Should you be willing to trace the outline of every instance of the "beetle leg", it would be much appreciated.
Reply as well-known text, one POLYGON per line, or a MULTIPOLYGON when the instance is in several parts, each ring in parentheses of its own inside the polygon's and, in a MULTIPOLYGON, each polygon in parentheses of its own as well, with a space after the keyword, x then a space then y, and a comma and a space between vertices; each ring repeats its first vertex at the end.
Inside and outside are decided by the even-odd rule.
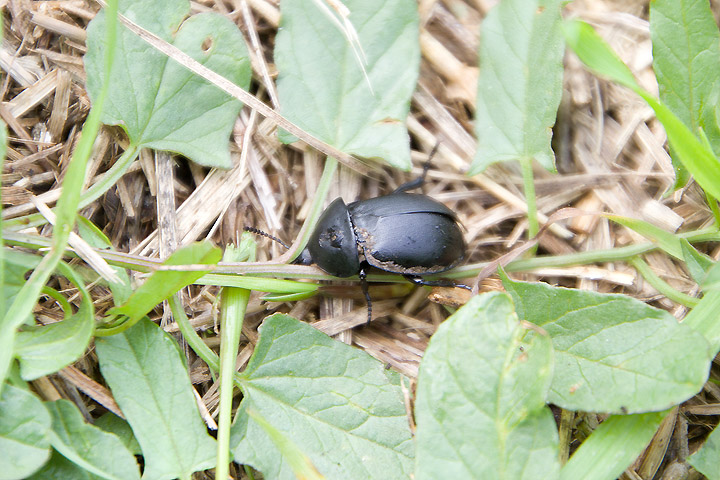
POLYGON ((405 279, 412 283, 416 285, 426 286, 449 287, 463 288, 464 289, 471 290, 471 287, 463 284, 458 284, 451 280, 442 279, 438 280, 427 280, 423 278, 418 276, 408 275, 403 275, 405 279))
POLYGON ((364 268, 360 268, 358 276, 359 275, 360 280, 361 288, 366 300, 367 308, 367 325, 372 321, 372 303, 371 298, 369 292, 368 284, 366 279, 367 275, 364 268))
POLYGON ((408 190, 414 189, 422 186, 425 182, 426 176, 428 171, 431 164, 431 161, 437 151, 439 146, 439 141, 433 148, 429 154, 427 159, 423 167, 423 171, 421 175, 417 178, 413 180, 401 185, 391 193, 394 194, 404 192, 408 190))

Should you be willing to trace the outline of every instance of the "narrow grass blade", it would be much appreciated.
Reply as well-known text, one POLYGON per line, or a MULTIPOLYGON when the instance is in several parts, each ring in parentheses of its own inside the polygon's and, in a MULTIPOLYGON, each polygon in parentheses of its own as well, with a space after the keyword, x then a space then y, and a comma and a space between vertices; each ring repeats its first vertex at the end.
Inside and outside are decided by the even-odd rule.
POLYGON ((704 190, 716 198, 720 198, 720 163, 711 150, 666 106, 640 87, 630 71, 591 26, 580 21, 574 20, 564 22, 564 30, 567 42, 583 62, 593 71, 609 78, 631 89, 644 99, 655 112, 657 119, 664 125, 670 145, 680 160, 704 190))
POLYGON ((614 480, 639 456, 651 440, 667 412, 630 415, 614 415, 605 421, 586 439, 561 470, 560 480, 614 480))

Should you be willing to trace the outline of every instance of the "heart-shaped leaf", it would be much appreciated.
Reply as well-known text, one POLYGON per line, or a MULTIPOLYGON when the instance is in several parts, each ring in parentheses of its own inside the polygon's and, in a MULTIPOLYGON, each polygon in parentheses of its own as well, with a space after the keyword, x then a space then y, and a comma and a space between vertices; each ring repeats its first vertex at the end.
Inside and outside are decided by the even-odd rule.
POLYGON ((478 141, 477 155, 470 170, 471 174, 478 173, 494 162, 524 159, 536 159, 546 170, 555 171, 554 158, 550 143, 562 90, 564 42, 561 27, 561 7, 564 2, 559 0, 504 0, 494 7, 483 21, 475 128, 478 141))
MULTIPOLYGON (((224 92, 159 52, 125 28, 120 28, 117 37, 117 48, 110 81, 110 93, 103 111, 102 121, 107 124, 120 125, 126 130, 133 145, 177 152, 202 165, 228 168, 231 164, 228 146, 231 129, 242 105, 224 92)), ((189 13, 189 2, 182 0, 134 0, 123 3, 122 13, 141 26, 177 47, 199 62, 245 89, 249 86, 251 69, 243 36, 232 22, 220 15, 212 13, 199 14, 182 21, 189 13)), ((105 15, 101 11, 88 26, 88 51, 85 57, 88 92, 92 100, 99 93, 103 80, 102 66, 104 45, 105 15)))
POLYGON ((513 298, 518 316, 541 327, 551 335, 555 351, 555 373, 548 401, 567 409, 619 413, 638 413, 664 409, 683 401, 697 393, 705 382, 713 355, 710 346, 703 336, 684 323, 680 323, 667 312, 649 306, 630 297, 554 287, 545 284, 516 282, 503 277, 503 285, 513 298))
POLYGON ((249 464, 262 471, 267 479, 296 479, 290 460, 304 454, 319 473, 329 479, 372 479, 407 478, 412 470, 413 446, 397 374, 385 369, 382 364, 365 353, 335 340, 309 326, 286 315, 276 314, 266 319, 260 329, 260 339, 241 381, 244 396, 232 433, 231 446, 236 462, 249 464), (301 450, 288 458, 276 446, 279 437, 301 450), (264 419, 268 425, 261 426, 249 416, 248 409, 264 419), (275 431, 274 442, 268 434, 269 430, 275 431))
MULTIPOLYGON (((283 0, 281 4, 282 16, 281 28, 276 38, 275 59, 279 73, 278 90, 283 115, 318 138, 345 152, 368 158, 382 158, 392 165, 406 170, 410 168, 409 140, 405 125, 410 100, 417 79, 420 59, 417 4, 409 0, 386 2, 382 0, 349 0, 342 3, 349 9, 349 19, 359 39, 354 49, 353 42, 344 35, 337 13, 320 7, 325 2, 308 0, 283 0), (367 62, 362 63, 363 54, 367 62)), ((284 142, 293 140, 289 135, 283 135, 284 142)))

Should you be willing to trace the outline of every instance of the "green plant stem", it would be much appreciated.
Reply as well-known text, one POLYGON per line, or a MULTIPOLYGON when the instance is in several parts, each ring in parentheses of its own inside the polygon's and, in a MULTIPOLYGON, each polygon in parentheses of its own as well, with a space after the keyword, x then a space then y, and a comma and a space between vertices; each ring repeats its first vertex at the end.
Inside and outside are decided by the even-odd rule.
POLYGON ((232 421, 232 406, 235 366, 243 321, 251 290, 227 287, 222 291, 221 333, 220 356, 219 399, 218 432, 217 441, 218 449, 216 471, 216 478, 228 478, 230 458, 230 429, 232 421))
MULTIPOLYGON (((277 279, 272 277, 320 280, 330 280, 335 278, 311 267, 284 264, 220 262, 213 272, 202 277, 195 283, 225 286, 238 286, 243 277, 254 280, 260 277, 269 282, 277 279), (235 280, 239 275, 240 280, 235 280)), ((512 261, 504 269, 509 272, 526 272, 549 267, 555 268, 598 263, 625 261, 635 256, 658 249, 658 245, 649 242, 635 245, 555 256, 543 256, 512 261)), ((111 265, 149 274, 161 264, 160 260, 131 255, 105 250, 93 249, 111 265)), ((37 250, 50 247, 50 241, 44 237, 13 232, 3 232, 4 240, 8 244, 37 250)), ((679 234, 676 237, 688 240, 692 244, 704 242, 720 241, 720 231, 715 227, 679 234)), ((442 274, 443 278, 459 279, 476 276, 488 263, 479 263, 462 266, 442 274)), ((401 276, 390 274, 373 274, 368 276, 368 280, 374 282, 405 282, 401 276)), ((282 289, 264 290, 276 293, 289 292, 287 288, 282 289)), ((68 251, 67 256, 75 256, 74 252, 68 251)), ((263 288, 271 286, 266 284, 263 288)))
POLYGON ((60 306, 63 311, 64 315, 64 319, 69 318, 73 312, 72 307, 65 297, 56 290, 50 287, 44 286, 41 291, 41 293, 50 297, 54 299, 60 306))
MULTIPOLYGON (((524 188, 524 192, 527 205, 528 229, 528 239, 531 239, 535 237, 539 231, 539 225, 537 215, 537 210, 536 195, 534 183, 534 176, 532 166, 532 158, 522 158, 520 162, 522 169, 524 188)), ((534 256, 537 250, 537 246, 535 246, 527 252, 530 257, 534 256)))
MULTIPOLYGON (((232 403, 236 361, 244 318, 250 295, 250 289, 227 287, 222 290, 220 361, 219 392, 219 405, 217 447, 216 478, 228 478, 229 474, 230 452, 230 431, 232 420, 232 403)), ((242 261, 254 261, 256 257, 256 244, 252 233, 244 232, 239 247, 230 246, 226 248, 224 256, 225 260, 242 261)))
POLYGON ((327 157, 324 166, 323 172, 311 206, 310 211, 298 235, 299 241, 294 243, 290 250, 283 256, 284 261, 289 262, 297 258, 305 247, 308 241, 313 228, 324 208, 324 203, 331 185, 333 177, 337 169, 338 161, 331 157, 327 157))
POLYGON ((662 279, 650 268, 648 264, 639 257, 632 257, 628 261, 643 277, 647 282, 662 294, 671 300, 690 308, 694 307, 699 303, 699 299, 686 294, 675 289, 662 279))
MULTIPOLYGON (((65 173, 61 195, 56 206, 56 221, 54 229, 51 250, 43 259, 20 291, 0 324, 3 340, 0 340, 0 392, 12 360, 14 340, 18 326, 30 315, 45 284, 65 253, 68 239, 74 225, 80 196, 80 191, 93 144, 99 130, 101 113, 108 94, 108 85, 106 81, 84 124, 80 139, 65 173)), ((107 13, 109 19, 106 34, 108 47, 105 58, 105 78, 109 78, 114 57, 117 11, 117 0, 108 2, 107 13)))
POLYGON ((175 321, 183 337, 190 347, 208 366, 213 372, 218 372, 220 368, 219 358, 215 352, 210 349, 197 334, 190 323, 184 311, 177 293, 168 299, 169 304, 175 321))

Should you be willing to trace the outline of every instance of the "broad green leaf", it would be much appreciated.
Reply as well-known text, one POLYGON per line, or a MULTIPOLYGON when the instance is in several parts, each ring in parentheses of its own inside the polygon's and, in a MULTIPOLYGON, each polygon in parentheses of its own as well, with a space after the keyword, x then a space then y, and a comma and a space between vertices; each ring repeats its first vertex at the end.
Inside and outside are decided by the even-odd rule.
POLYGON ((49 435, 51 426, 51 417, 43 403, 31 393, 6 383, 0 397, 0 453, 0 480, 11 480, 25 478, 37 470, 46 462, 50 455, 49 435))
POLYGON ((26 480, 97 480, 103 478, 91 474, 87 471, 78 466, 66 458, 57 451, 53 450, 49 461, 45 465, 26 480))
POLYGON ((720 34, 708 2, 704 0, 656 0, 650 3, 650 29, 653 46, 653 69, 657 77, 661 101, 695 134, 702 128, 713 146, 715 152, 720 152, 720 133, 715 117, 715 111, 720 90, 720 34))
POLYGON ((645 221, 637 219, 615 215, 605 215, 605 217, 619 224, 627 227, 642 235, 657 244, 662 250, 678 259, 683 259, 681 243, 681 239, 675 235, 645 221))
POLYGON ((140 478, 138 466, 134 457, 121 442, 119 438, 96 427, 85 423, 81 414, 71 402, 63 399, 46 404, 52 416, 52 443, 54 448, 66 457, 89 472, 109 480, 128 480, 140 478))
POLYGON ((711 258, 697 251, 686 239, 681 239, 681 246, 683 255, 682 258, 684 261, 689 272, 696 283, 701 284, 705 281, 706 275, 708 271, 715 263, 711 258))
POLYGON ((23 379, 32 380, 55 372, 63 368, 82 356, 90 341, 94 327, 94 312, 91 298, 84 298, 78 310, 72 317, 50 325, 29 327, 18 333, 15 348, 15 353, 20 362, 20 372, 23 379))
POLYGON ((710 434, 700 449, 687 459, 688 463, 710 480, 720 480, 720 428, 716 428, 710 434))
POLYGON ((658 120, 662 123, 668 136, 669 143, 676 155, 702 188, 716 198, 720 198, 720 162, 705 144, 699 140, 687 126, 663 104, 638 85, 630 71, 591 26, 581 21, 573 20, 564 22, 563 28, 568 44, 578 56, 591 70, 633 90, 646 101, 654 111, 658 120))
POLYGON ((308 457, 303 454, 300 448, 258 414, 251 409, 247 409, 246 412, 252 420, 260 426, 266 433, 294 473, 296 477, 305 480, 323 480, 325 477, 319 474, 308 457))
MULTIPOLYGON (((345 152, 363 157, 384 159, 391 165, 406 170, 410 169, 409 139, 405 125, 411 96, 417 80, 420 59, 417 4, 410 0, 387 2, 380 0, 350 0, 342 2, 350 11, 349 19, 359 38, 359 45, 367 61, 364 66, 367 78, 349 40, 344 36, 336 16, 329 8, 321 9, 325 2, 305 0, 282 0, 281 5, 281 27, 277 36, 274 55, 279 74, 278 87, 282 114, 302 128, 327 143, 345 152)), ((293 137, 284 134, 283 141, 292 141, 293 137)))
MULTIPOLYGON (((14 354, 18 357, 20 364, 20 373, 23 379, 32 380, 55 372, 65 367, 83 355, 90 341, 95 326, 93 301, 80 276, 67 264, 60 262, 58 268, 78 289, 82 300, 77 312, 72 315, 66 311, 67 318, 59 322, 44 326, 28 326, 17 334, 14 354)), ((66 301, 61 296, 59 300, 66 301)))
POLYGON ((141 455, 142 451, 134 435, 130 426, 127 421, 110 412, 107 412, 94 421, 94 425, 99 428, 118 437, 128 450, 134 455, 141 455))
POLYGON ((560 480, 610 480, 618 478, 623 471, 640 455, 651 440, 667 412, 658 412, 632 415, 614 415, 606 420, 584 441, 562 469, 560 480))
MULTIPOLYGON (((128 317, 130 323, 134 323, 145 315, 158 304, 182 288, 190 284, 207 273, 207 270, 183 271, 160 270, 154 272, 140 287, 136 289, 124 304, 113 308, 108 311, 108 315, 124 315, 128 317)), ((200 242, 183 247, 175 252, 163 262, 163 265, 208 265, 208 271, 222 258, 222 251, 208 242, 200 242)))
POLYGON ((548 171, 555 171, 554 158, 550 143, 562 91, 564 45, 560 15, 562 0, 503 0, 491 10, 482 23, 480 54, 480 68, 476 109, 475 130, 478 141, 477 153, 469 174, 476 174, 495 162, 534 158, 548 171))
POLYGON ((708 269, 705 278, 702 284, 703 290, 716 290, 720 288, 720 268, 716 262, 708 269))
POLYGON ((490 293, 475 297, 441 325, 433 336, 423 358, 419 373, 415 414, 417 426, 416 479, 458 478, 467 479, 556 479, 559 468, 557 457, 557 430, 551 411, 544 405, 552 376, 552 345, 548 335, 530 334, 520 325, 508 295, 497 293, 490 293))
POLYGON ((720 349, 720 324, 717 320, 720 309, 720 291, 716 290, 708 290, 700 301, 683 320, 683 325, 687 325, 704 336, 710 344, 710 351, 716 354, 720 349))
MULTIPOLYGON (((117 39, 117 52, 110 82, 110 93, 102 118, 106 124, 121 125, 126 131, 133 145, 177 152, 202 165, 228 168, 231 164, 229 149, 229 138, 232 127, 242 105, 222 91, 159 52, 125 28, 120 28, 117 39)), ((136 23, 172 44, 199 62, 243 88, 248 90, 251 73, 250 63, 243 36, 231 21, 218 14, 206 13, 195 15, 182 22, 191 10, 187 0, 133 0, 123 2, 121 12, 136 23)), ((88 93, 94 101, 104 79, 102 68, 102 54, 104 47, 105 14, 101 11, 88 26, 88 51, 85 57, 88 93)))
POLYGON ((514 300, 518 316, 541 327, 551 335, 555 351, 555 373, 548 401, 566 409, 618 413, 632 413, 661 410, 681 402, 697 393, 706 381, 713 354, 703 336, 665 312, 623 295, 604 294, 554 287, 545 284, 514 282, 504 277, 503 284, 514 300))
POLYGON ((142 449, 145 462, 144 479, 159 479, 188 478, 193 472, 214 467, 215 440, 209 436, 199 414, 184 361, 175 341, 149 320, 142 320, 126 331, 110 337, 96 338, 96 346, 101 372, 128 421, 142 449))
POLYGON ((277 448, 264 429, 248 416, 247 410, 251 409, 267 421, 270 426, 300 448, 321 475, 328 479, 372 479, 407 478, 412 471, 413 448, 398 375, 385 369, 384 365, 361 351, 334 340, 311 327, 286 315, 276 314, 266 319, 260 328, 260 338, 247 368, 243 373, 241 383, 244 397, 232 433, 231 446, 236 462, 251 465, 263 472, 265 478, 294 480, 295 476, 287 460, 277 448))
MULTIPOLYGON (((6 307, 12 304, 18 293, 26 281, 26 273, 33 269, 39 264, 41 257, 28 253, 7 248, 3 248, 5 278, 2 286, 2 290, 6 303, 6 307)), ((24 321, 16 321, 18 325, 24 323, 24 321)), ((3 317, 5 312, 3 311, 3 317)))

